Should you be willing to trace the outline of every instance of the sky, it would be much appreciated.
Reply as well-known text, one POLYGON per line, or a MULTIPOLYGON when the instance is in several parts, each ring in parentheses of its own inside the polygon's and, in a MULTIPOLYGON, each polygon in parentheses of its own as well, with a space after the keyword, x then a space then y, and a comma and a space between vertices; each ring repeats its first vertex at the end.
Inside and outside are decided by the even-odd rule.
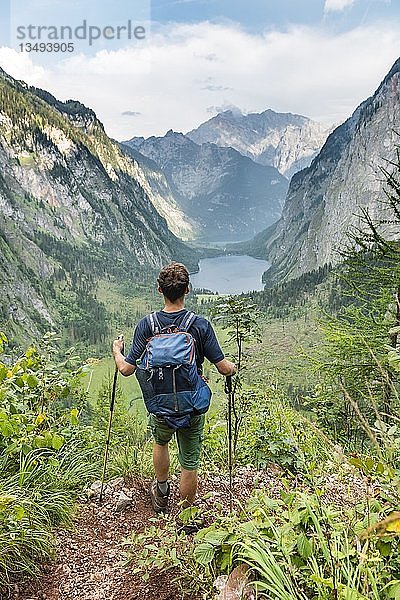
POLYGON ((329 124, 342 122, 354 111, 358 104, 372 94, 400 54, 400 0, 112 0, 0 0, 0 66, 12 76, 49 91, 62 100, 74 98, 94 109, 109 135, 122 141, 137 136, 164 135, 168 129, 186 132, 223 110, 236 107, 245 112, 260 112, 270 108, 277 111, 298 113, 329 124), (99 40, 73 39, 74 52, 27 50, 26 43, 54 42, 54 29, 63 26, 72 30, 85 22, 88 26, 107 27, 107 40, 102 34, 99 40), (141 35, 127 39, 126 30, 121 29, 120 39, 111 39, 110 27, 127 26, 129 20, 133 29, 138 26, 141 35), (53 39, 44 38, 48 30, 37 40, 39 26, 53 29, 53 39), (27 33, 29 24, 33 26, 30 40, 27 33))

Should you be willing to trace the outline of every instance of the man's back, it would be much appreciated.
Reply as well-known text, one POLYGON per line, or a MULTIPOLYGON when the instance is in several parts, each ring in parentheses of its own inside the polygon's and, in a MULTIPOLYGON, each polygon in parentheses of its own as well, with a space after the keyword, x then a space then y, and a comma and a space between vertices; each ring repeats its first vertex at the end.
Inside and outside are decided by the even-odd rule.
MULTIPOLYGON (((196 362, 199 372, 202 372, 202 367, 205 357, 214 364, 224 359, 224 355, 217 340, 215 333, 211 324, 207 319, 197 315, 190 326, 189 331, 195 340, 196 348, 196 362)), ((132 365, 136 365, 136 361, 141 358, 146 348, 147 342, 153 335, 148 315, 139 321, 136 327, 131 348, 129 353, 125 360, 132 365)), ((156 314, 161 328, 166 328, 175 326, 179 328, 183 323, 189 311, 183 309, 175 312, 159 311, 156 314)))

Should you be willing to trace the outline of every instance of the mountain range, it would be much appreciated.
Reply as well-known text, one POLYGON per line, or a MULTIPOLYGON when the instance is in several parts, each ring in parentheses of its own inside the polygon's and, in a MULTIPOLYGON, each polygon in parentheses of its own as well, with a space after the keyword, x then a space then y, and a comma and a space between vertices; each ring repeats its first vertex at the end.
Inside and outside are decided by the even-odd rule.
POLYGON ((186 244, 181 240, 234 241, 256 235, 251 241, 232 246, 234 252, 244 252, 272 261, 268 284, 292 278, 339 259, 338 249, 344 247, 349 227, 362 225, 359 213, 366 207, 374 218, 385 218, 382 167, 395 158, 400 118, 400 58, 394 65, 373 96, 364 101, 348 120, 331 132, 311 164, 288 179, 277 168, 288 174, 315 153, 320 127, 297 115, 284 115, 267 111, 258 115, 239 115, 227 110, 186 135, 170 131, 164 137, 135 138, 123 144, 109 138, 94 112, 76 100, 60 101, 47 92, 17 81, 0 69, 0 321, 15 332, 34 335, 51 327, 63 327, 69 338, 95 343, 107 338, 110 306, 124 301, 123 293, 111 293, 118 286, 130 291, 154 278, 154 271, 170 259, 184 260, 193 271, 204 251, 186 244), (283 150, 294 127, 299 127, 294 139, 299 141, 302 131, 313 131, 313 143, 306 145, 307 135, 286 156, 283 150), (273 146, 271 139, 273 122, 284 143, 273 146))
MULTIPOLYGON (((288 187, 288 180, 273 167, 261 165, 232 148, 220 147, 212 143, 197 144, 183 134, 170 131, 164 137, 136 138, 123 143, 123 147, 127 146, 156 164, 167 181, 177 205, 194 226, 194 236, 198 241, 213 242, 237 241, 250 238, 279 218, 288 187)), ((137 153, 137 159, 141 165, 144 162, 137 153)))
MULTIPOLYGON (((241 249, 263 258, 267 257, 273 263, 268 275, 269 283, 297 276, 329 263, 336 264, 340 259, 339 251, 347 245, 347 232, 353 227, 363 228, 362 210, 368 210, 373 219, 385 219, 386 215, 383 168, 393 169, 390 161, 395 160, 399 145, 400 102, 400 59, 398 59, 373 95, 362 103, 348 119, 331 133, 321 150, 310 166, 293 176, 280 220, 255 238, 248 247, 241 249)), ((400 238, 400 231, 389 231, 393 237, 400 238)))
POLYGON ((222 147, 231 147, 260 164, 275 167, 278 171, 289 179, 296 172, 308 166, 319 151, 333 127, 312 120, 304 116, 288 113, 278 113, 270 109, 260 113, 243 114, 239 109, 231 109, 218 114, 185 135, 198 144, 213 143, 222 147))
MULTIPOLYGON (((71 337, 89 335, 105 322, 104 307, 96 298, 99 282, 117 275, 120 281, 142 281, 140 273, 156 269, 172 258, 185 259, 193 269, 197 263, 197 255, 170 231, 165 220, 154 207, 163 203, 164 212, 170 211, 174 200, 165 194, 160 198, 163 182, 157 190, 148 176, 150 167, 143 168, 114 141, 110 139, 93 111, 76 101, 60 102, 49 93, 13 79, 2 70, 0 78, 0 318, 34 334, 38 326, 46 329, 60 321, 69 323, 71 337)), ((183 227, 190 228, 190 223, 182 215, 183 227)))

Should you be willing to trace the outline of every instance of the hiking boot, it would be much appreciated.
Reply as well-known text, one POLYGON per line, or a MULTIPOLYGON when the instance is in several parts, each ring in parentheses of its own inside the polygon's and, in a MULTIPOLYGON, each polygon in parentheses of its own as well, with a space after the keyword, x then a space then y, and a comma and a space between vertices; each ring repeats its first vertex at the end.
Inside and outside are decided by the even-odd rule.
POLYGON ((167 511, 169 494, 170 494, 170 486, 167 482, 167 490, 165 494, 162 494, 158 486, 157 480, 154 480, 149 489, 150 498, 153 510, 157 513, 162 513, 167 511))

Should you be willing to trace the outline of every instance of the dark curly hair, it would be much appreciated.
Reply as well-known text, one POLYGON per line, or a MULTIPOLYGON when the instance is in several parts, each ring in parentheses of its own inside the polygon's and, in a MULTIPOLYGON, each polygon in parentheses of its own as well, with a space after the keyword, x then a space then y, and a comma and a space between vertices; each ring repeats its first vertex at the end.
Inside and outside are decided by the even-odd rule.
POLYGON ((157 279, 157 282, 163 294, 169 301, 174 302, 178 299, 183 297, 189 285, 189 273, 184 264, 173 262, 162 268, 157 279))

